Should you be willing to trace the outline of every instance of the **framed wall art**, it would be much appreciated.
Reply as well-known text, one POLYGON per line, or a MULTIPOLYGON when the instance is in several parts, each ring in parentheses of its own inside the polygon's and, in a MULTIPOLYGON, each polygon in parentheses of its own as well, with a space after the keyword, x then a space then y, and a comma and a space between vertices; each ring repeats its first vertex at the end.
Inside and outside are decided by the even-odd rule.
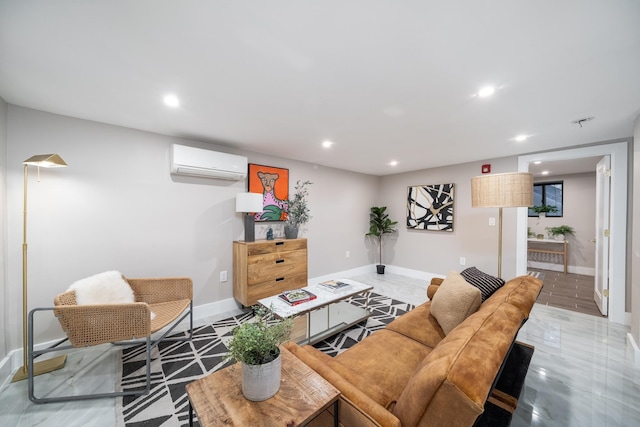
POLYGON ((409 186, 407 198, 407 228, 421 230, 453 232, 454 222, 454 183, 450 184, 409 186))
POLYGON ((255 221, 283 221, 288 211, 289 181, 289 170, 284 168, 268 166, 250 163, 248 173, 248 191, 254 193, 259 193, 263 194, 263 211, 255 214, 255 221))

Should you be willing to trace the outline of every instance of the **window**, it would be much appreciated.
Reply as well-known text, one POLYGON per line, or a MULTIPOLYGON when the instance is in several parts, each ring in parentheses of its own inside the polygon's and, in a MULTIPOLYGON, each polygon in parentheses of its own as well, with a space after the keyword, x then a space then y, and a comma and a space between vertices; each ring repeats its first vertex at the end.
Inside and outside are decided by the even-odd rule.
MULTIPOLYGON (((558 210, 555 212, 546 212, 547 217, 563 217, 563 181, 558 182, 538 183, 534 183, 533 190, 533 200, 534 206, 546 205, 553 206, 558 210)), ((528 212, 528 217, 536 217, 539 215, 530 208, 528 212)))

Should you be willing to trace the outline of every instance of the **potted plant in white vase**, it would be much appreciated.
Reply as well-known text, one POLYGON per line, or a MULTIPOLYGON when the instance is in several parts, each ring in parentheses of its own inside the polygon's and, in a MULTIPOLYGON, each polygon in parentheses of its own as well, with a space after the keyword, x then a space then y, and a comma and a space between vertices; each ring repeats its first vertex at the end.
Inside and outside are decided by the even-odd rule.
POLYGON ((293 197, 288 199, 288 211, 284 226, 285 237, 288 239, 297 238, 298 232, 300 227, 308 222, 312 218, 307 204, 308 192, 307 186, 312 184, 312 182, 307 180, 302 182, 298 180, 295 187, 296 192, 294 193, 293 197))
POLYGON ((393 227, 397 225, 397 221, 392 221, 386 211, 386 206, 381 207, 371 207, 370 216, 370 228, 366 236, 374 236, 378 239, 379 253, 379 263, 376 267, 378 274, 384 274, 385 267, 382 263, 382 242, 384 234, 394 233, 397 230, 393 227))
POLYGON ((551 237, 555 238, 555 240, 564 241, 566 236, 569 235, 574 236, 575 231, 572 226, 564 225, 553 227, 545 227, 551 237))
POLYGON ((281 357, 279 345, 288 340, 293 327, 293 317, 278 319, 271 310, 261 306, 254 306, 255 320, 246 322, 234 328, 232 338, 227 344, 228 352, 227 359, 242 362, 242 392, 247 399, 253 401, 262 401, 268 399, 277 393, 280 387, 281 373, 281 357))
POLYGON ((531 206, 531 210, 536 213, 537 213, 540 218, 543 218, 547 215, 545 214, 550 212, 553 213, 557 212, 557 208, 556 206, 548 205, 536 205, 532 207, 531 206))

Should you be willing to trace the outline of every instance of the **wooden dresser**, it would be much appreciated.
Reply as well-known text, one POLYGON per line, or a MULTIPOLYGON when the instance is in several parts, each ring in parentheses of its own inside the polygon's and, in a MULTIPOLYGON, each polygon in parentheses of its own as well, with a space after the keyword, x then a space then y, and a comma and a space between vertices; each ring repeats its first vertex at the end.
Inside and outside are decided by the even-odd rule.
POLYGON ((308 277, 307 262, 307 239, 277 239, 273 240, 260 240, 253 242, 233 241, 233 284, 234 298, 244 306, 250 306, 256 304, 257 300, 278 294, 286 290, 301 288, 307 286, 308 277))

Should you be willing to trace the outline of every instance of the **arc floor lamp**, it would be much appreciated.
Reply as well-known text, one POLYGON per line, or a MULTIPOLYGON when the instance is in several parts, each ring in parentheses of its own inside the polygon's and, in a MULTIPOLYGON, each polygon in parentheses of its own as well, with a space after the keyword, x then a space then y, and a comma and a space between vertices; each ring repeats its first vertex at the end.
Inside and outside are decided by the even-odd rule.
POLYGON ((28 294, 27 279, 27 208, 28 166, 36 166, 38 169, 38 181, 39 179, 39 167, 47 168, 66 167, 66 162, 57 154, 34 155, 23 162, 24 168, 23 230, 22 257, 22 281, 23 303, 23 365, 16 373, 13 378, 13 382, 22 380, 27 378, 30 368, 35 376, 63 368, 66 361, 66 355, 61 356, 35 363, 34 366, 28 366, 27 341, 27 323, 28 305, 27 298, 28 294))
POLYGON ((513 172, 511 173, 491 174, 483 175, 472 178, 471 184, 472 200, 472 207, 499 207, 499 213, 498 260, 498 277, 501 277, 502 251, 502 220, 504 207, 529 207, 533 205, 533 174, 525 172, 513 172))

